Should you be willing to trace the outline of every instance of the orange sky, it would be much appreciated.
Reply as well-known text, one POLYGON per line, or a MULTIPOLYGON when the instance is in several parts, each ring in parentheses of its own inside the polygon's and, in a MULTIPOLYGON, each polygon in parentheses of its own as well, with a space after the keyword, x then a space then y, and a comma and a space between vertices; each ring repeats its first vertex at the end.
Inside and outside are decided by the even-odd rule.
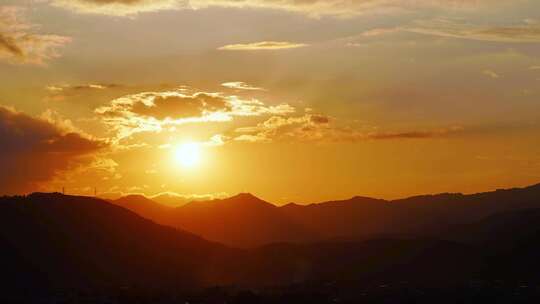
POLYGON ((474 192, 503 187, 522 186, 540 182, 540 55, 540 4, 534 0, 502 1, 395 0, 387 1, 153 0, 126 1, 58 0, 30 1, 0 0, 0 167, 0 195, 66 189, 69 193, 93 194, 95 186, 103 197, 142 192, 150 197, 167 191, 184 199, 220 197, 248 191, 275 203, 299 202, 304 203, 362 195, 390 198, 433 192, 474 192), (195 148, 187 152, 181 149, 187 145, 195 148))

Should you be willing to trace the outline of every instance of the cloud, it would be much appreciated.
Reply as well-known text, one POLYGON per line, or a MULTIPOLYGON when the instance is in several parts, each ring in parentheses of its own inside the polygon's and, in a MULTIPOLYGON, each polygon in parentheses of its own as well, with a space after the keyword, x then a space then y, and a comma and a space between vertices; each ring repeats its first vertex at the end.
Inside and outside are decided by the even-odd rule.
POLYGON ((27 22, 24 18, 24 9, 12 6, 0 6, 0 61, 3 61, 14 64, 29 64, 42 65, 51 59, 59 57, 58 49, 70 41, 70 38, 56 35, 39 34, 35 32, 37 26, 27 22))
POLYGON ((179 95, 172 94, 162 95, 154 95, 151 102, 135 102, 131 108, 131 112, 137 115, 160 120, 173 119, 186 119, 194 117, 202 117, 208 113, 227 112, 231 110, 231 105, 223 98, 217 95, 202 93, 198 93, 192 96, 179 94, 179 95))
POLYGON ((296 110, 288 104, 281 104, 273 106, 269 106, 255 99, 248 100, 219 93, 209 93, 205 92, 187 93, 185 88, 173 91, 155 92, 146 92, 133 95, 128 95, 111 101, 109 105, 98 108, 95 112, 101 117, 104 122, 112 127, 117 133, 117 139, 122 139, 141 132, 160 132, 166 128, 188 123, 219 122, 231 121, 236 116, 250 116, 275 115, 292 113, 296 110))
POLYGON ((113 96, 120 96, 128 91, 129 87, 121 84, 109 83, 89 83, 85 84, 72 85, 68 84, 57 84, 45 86, 45 90, 47 94, 42 101, 51 102, 64 101, 73 98, 80 98, 91 99, 97 103, 101 103, 101 100, 107 101, 113 96))
POLYGON ((314 17, 328 16, 341 17, 351 17, 369 14, 405 13, 420 8, 459 9, 475 9, 482 5, 487 4, 495 5, 497 1, 489 0, 417 0, 413 1, 395 0, 303 0, 199 0, 190 0, 189 2, 191 7, 197 9, 216 6, 221 7, 244 8, 269 9, 276 9, 305 14, 314 17))
POLYGON ((175 192, 169 192, 164 192, 149 196, 149 198, 161 204, 173 207, 178 207, 194 201, 208 201, 217 199, 221 199, 225 198, 229 196, 229 194, 224 192, 220 193, 204 194, 179 194, 175 192))
MULTIPOLYGON (((205 140, 193 141, 194 142, 200 146, 205 147, 216 147, 224 145, 225 143, 230 141, 231 137, 221 134, 213 134, 209 139, 205 140)), ((170 142, 168 143, 161 144, 156 147, 159 149, 170 149, 174 148, 177 144, 173 143, 170 142)))
POLYGON ((304 141, 309 141, 321 139, 327 135, 330 128, 330 118, 322 115, 308 114, 304 114, 306 115, 293 117, 274 116, 265 121, 260 123, 253 127, 245 127, 236 129, 236 133, 242 134, 233 139, 237 141, 258 142, 270 142, 278 140, 286 140, 290 139, 304 141))
POLYGON ((540 43, 540 27, 535 25, 509 26, 503 26, 485 27, 468 24, 461 24, 446 20, 433 20, 435 21, 419 22, 417 26, 406 28, 403 30, 410 32, 429 35, 454 38, 473 40, 492 42, 521 43, 540 43))
POLYGON ((245 9, 265 9, 280 10, 302 14, 317 18, 327 16, 343 18, 379 14, 401 14, 413 12, 420 9, 461 10, 469 11, 481 8, 503 5, 502 1, 494 0, 421 0, 410 1, 398 0, 360 0, 354 1, 346 0, 224 0, 43 0, 48 2, 53 6, 70 10, 78 13, 91 14, 99 14, 113 16, 133 16, 141 13, 154 12, 166 10, 193 9, 195 10, 213 7, 245 9))
POLYGON ((236 129, 235 133, 240 134, 234 138, 235 141, 256 142, 290 141, 313 142, 355 142, 369 140, 413 139, 420 139, 442 137, 447 136, 453 133, 462 131, 462 127, 453 127, 434 130, 418 131, 400 131, 396 132, 386 131, 381 131, 371 127, 356 128, 349 126, 339 126, 334 120, 327 116, 318 114, 306 114, 302 116, 290 117, 274 116, 263 122, 253 127, 245 127, 236 129))
POLYGON ((265 89, 263 88, 252 86, 244 82, 228 82, 220 84, 222 85, 222 86, 227 88, 240 90, 257 91, 265 91, 265 89))
POLYGON ((256 42, 244 44, 233 44, 220 47, 219 50, 234 51, 266 51, 277 50, 292 49, 301 48, 309 45, 301 43, 285 42, 267 41, 263 41, 261 42, 256 42))
POLYGON ((196 10, 214 7, 246 9, 265 9, 280 10, 307 15, 315 18, 327 16, 343 18, 379 14, 398 14, 409 13, 420 9, 461 10, 469 11, 485 7, 492 7, 504 4, 497 0, 417 0, 413 1, 395 0, 359 0, 355 1, 349 0, 288 0, 45 0, 54 6, 70 10, 79 13, 108 15, 113 16, 131 16, 141 13, 167 10, 190 9, 196 10))
POLYGON ((74 85, 50 85, 45 87, 46 90, 52 93, 56 93, 68 91, 75 91, 96 90, 103 90, 111 88, 115 88, 122 87, 122 85, 114 84, 96 84, 88 83, 90 84, 74 85))
POLYGON ((444 137, 454 133, 463 131, 463 127, 449 127, 451 128, 446 128, 428 131, 416 131, 394 132, 369 132, 361 136, 357 139, 378 140, 401 139, 420 139, 431 138, 444 137))
POLYGON ((372 37, 401 32, 407 32, 433 36, 472 40, 491 42, 512 43, 540 43, 540 25, 532 23, 502 26, 484 25, 471 24, 449 19, 439 18, 438 19, 420 20, 415 21, 412 25, 392 28, 377 28, 366 31, 361 35, 364 37, 372 37))
POLYGON ((217 135, 213 135, 208 141, 201 143, 201 145, 211 147, 221 146, 225 144, 225 143, 231 138, 222 134, 215 134, 217 135))
POLYGON ((70 10, 78 13, 89 14, 99 14, 113 16, 132 16, 140 13, 153 12, 167 10, 175 10, 187 7, 187 0, 51 0, 50 4, 54 6, 70 10))
POLYGON ((487 76, 493 79, 498 79, 502 77, 499 74, 492 70, 484 70, 482 73, 487 76))
POLYGON ((107 147, 106 143, 88 136, 75 130, 69 121, 53 122, 54 117, 47 111, 42 118, 35 118, 0 105, 0 164, 0 193, 8 194, 29 192, 35 190, 45 183, 53 179, 63 172, 88 164, 92 161, 91 155, 107 147))

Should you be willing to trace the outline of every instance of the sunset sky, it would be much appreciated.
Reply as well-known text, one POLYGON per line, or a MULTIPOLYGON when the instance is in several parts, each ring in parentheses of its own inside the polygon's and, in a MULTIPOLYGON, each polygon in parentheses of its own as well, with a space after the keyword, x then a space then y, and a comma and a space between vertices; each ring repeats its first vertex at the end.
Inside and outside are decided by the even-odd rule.
POLYGON ((188 199, 220 197, 248 191, 274 203, 306 203, 347 198, 357 195, 393 198, 436 192, 474 192, 540 183, 540 0, 156 0, 0 0, 0 195, 40 191, 61 191, 63 186, 69 194, 93 195, 95 186, 101 196, 113 197, 135 192, 151 196, 170 191, 188 199))

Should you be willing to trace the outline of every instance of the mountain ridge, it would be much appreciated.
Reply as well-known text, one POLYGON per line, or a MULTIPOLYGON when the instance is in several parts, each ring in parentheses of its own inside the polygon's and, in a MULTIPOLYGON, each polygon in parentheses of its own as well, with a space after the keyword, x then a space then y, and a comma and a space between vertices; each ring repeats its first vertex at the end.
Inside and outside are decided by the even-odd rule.
POLYGON ((536 183, 528 186, 507 188, 500 188, 493 190, 474 193, 450 192, 445 192, 430 194, 424 194, 414 195, 396 199, 385 199, 360 195, 356 195, 346 199, 340 199, 325 201, 310 203, 298 203, 293 201, 282 205, 275 204, 262 199, 249 192, 241 192, 235 195, 229 197, 209 200, 197 200, 191 201, 181 206, 170 206, 166 204, 162 204, 143 194, 129 194, 113 200, 104 198, 105 200, 114 201, 131 197, 143 197, 155 203, 173 208, 180 208, 188 204, 193 203, 202 202, 221 201, 239 197, 248 197, 268 203, 280 208, 291 205, 294 206, 308 206, 325 204, 330 203, 336 203, 357 200, 357 201, 364 200, 378 201, 382 203, 393 203, 402 202, 415 199, 421 199, 439 197, 456 197, 479 196, 497 193, 518 191, 523 190, 536 190, 540 191, 540 183, 536 183))
POLYGON ((130 285, 145 285, 152 288, 171 287, 175 285, 186 287, 195 287, 205 282, 205 278, 211 271, 211 262, 216 255, 226 254, 230 249, 220 244, 207 241, 193 234, 170 227, 159 225, 127 209, 96 198, 80 196, 69 196, 57 193, 35 193, 25 196, 0 198, 0 236, 4 250, 1 255, 15 257, 26 267, 11 267, 9 260, 1 259, 1 264, 12 277, 12 281, 4 281, 4 286, 41 288, 74 287, 100 287, 130 285))
MULTIPOLYGON (((388 200, 359 196, 355 196, 349 199, 329 201, 304 205, 292 203, 280 207, 248 193, 242 193, 228 198, 193 202, 173 209, 132 207, 128 204, 124 206, 133 210, 160 223, 187 230, 211 240, 226 244, 233 247, 249 248, 276 242, 304 242, 323 241, 327 239, 365 239, 371 236, 390 235, 409 235, 426 236, 441 235, 457 226, 475 222, 496 213, 505 211, 540 207, 540 183, 528 187, 505 189, 472 194, 450 193, 412 196, 404 199, 388 200)), ((151 200, 145 200, 146 204, 151 204, 151 200)))
MULTIPOLYGON (((316 282, 328 286, 358 286, 366 284, 401 284, 405 281, 422 286, 447 286, 492 279, 535 283, 540 281, 540 265, 537 261, 540 250, 540 208, 512 210, 496 214, 462 227, 450 236, 440 237, 373 235, 369 237, 306 242, 290 242, 281 240, 251 249, 234 249, 202 238, 191 233, 158 224, 122 207, 100 199, 81 196, 68 196, 57 193, 36 193, 26 196, 0 198, 0 240, 2 247, 0 254, 0 282, 7 292, 0 295, 0 299, 10 293, 20 294, 30 289, 33 295, 58 290, 129 292, 134 294, 163 293, 182 293, 212 286, 229 286, 254 289, 276 286, 309 286, 316 282)), ((251 223, 260 228, 260 218, 254 218, 251 223)), ((271 222, 279 227, 292 229, 281 222, 271 222)), ((217 225, 217 231, 228 227, 217 225)), ((228 214, 217 212, 218 217, 228 214)), ((330 209, 343 207, 330 205, 330 209)), ((269 210, 280 212, 278 207, 269 210)), ((368 212, 366 219, 374 214, 368 212)), ((328 219, 341 215, 333 214, 328 219)), ((226 230, 226 234, 236 231, 226 230)))

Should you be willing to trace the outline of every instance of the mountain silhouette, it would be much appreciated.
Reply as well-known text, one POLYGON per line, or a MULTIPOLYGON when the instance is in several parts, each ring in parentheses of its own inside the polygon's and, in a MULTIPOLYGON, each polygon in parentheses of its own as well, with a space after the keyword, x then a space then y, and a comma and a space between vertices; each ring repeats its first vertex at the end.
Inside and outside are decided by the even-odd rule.
POLYGON ((460 226, 474 223, 492 215, 502 212, 523 209, 540 208, 540 184, 529 187, 503 190, 467 195, 461 194, 442 194, 418 196, 391 201, 358 196, 348 200, 332 201, 308 205, 290 204, 279 207, 246 193, 226 199, 209 201, 193 202, 178 208, 168 208, 146 199, 141 203, 133 203, 144 199, 131 200, 124 197, 119 204, 159 223, 186 230, 210 240, 236 247, 254 247, 277 242, 309 242, 331 240, 365 240, 377 237, 439 237, 460 226))
MULTIPOLYGON (((70 290, 90 292, 106 291, 113 294, 129 292, 136 294, 162 293, 169 294, 189 293, 212 286, 230 286, 234 289, 248 288, 258 290, 274 286, 285 286, 289 291, 298 286, 313 291, 317 284, 356 291, 358 287, 373 284, 406 284, 449 288, 458 284, 483 281, 540 283, 540 263, 536 260, 540 252, 540 208, 522 209, 536 199, 537 186, 471 196, 477 200, 462 204, 479 204, 499 194, 511 202, 484 205, 489 211, 477 211, 477 216, 503 209, 512 209, 494 213, 477 221, 453 227, 437 237, 377 237, 360 241, 319 241, 307 243, 279 242, 251 249, 232 249, 175 228, 159 225, 124 208, 96 198, 40 193, 25 196, 0 198, 0 242, 2 246, 0 257, 0 282, 5 290, 0 297, 12 294, 40 297, 41 293, 70 290)), ((222 221, 206 233, 229 239, 226 233, 236 233, 237 242, 252 242, 261 236, 265 239, 283 235, 286 229, 299 229, 296 223, 287 220, 282 209, 248 194, 242 194, 228 199, 193 203, 181 208, 167 209, 166 212, 185 212, 176 219, 189 215, 205 220, 222 221), (241 232, 244 223, 251 229, 268 226, 268 230, 241 232)), ((358 197, 353 199, 353 206, 371 215, 387 212, 395 203, 358 197)), ((348 206, 348 200, 303 207, 290 205, 285 208, 315 208, 317 217, 321 207, 331 214, 321 225, 332 226, 340 209, 348 206)), ((446 197, 432 214, 449 209, 446 197)), ((153 204, 142 197, 130 197, 132 203, 153 204)), ((421 205, 433 198, 422 196, 421 205)), ((311 236, 299 235, 301 241, 311 236)), ((359 226, 348 224, 353 230, 359 226)), ((467 196, 458 195, 459 201, 467 196)), ((212 225, 208 221, 199 225, 212 225)), ((345 223, 338 229, 346 229, 345 223)))
POLYGON ((495 191, 468 195, 458 194, 445 194, 418 196, 398 200, 388 201, 357 197, 345 201, 329 202, 304 206, 297 205, 292 208, 282 208, 287 216, 295 221, 300 222, 313 231, 320 233, 326 233, 326 237, 372 237, 376 235, 391 235, 436 236, 447 231, 455 226, 475 222, 489 216, 500 212, 532 208, 540 208, 540 184, 529 187, 495 191))
POLYGON ((290 220, 282 215, 279 208, 248 193, 244 193, 225 199, 190 203, 174 210, 174 220, 175 226, 191 231, 208 239, 234 246, 245 247, 254 247, 270 243, 281 242, 297 242, 316 239, 312 233, 298 224, 290 220))
POLYGON ((315 240, 319 239, 309 230, 283 216, 279 208, 248 193, 242 193, 229 198, 206 201, 195 201, 180 207, 174 208, 167 207, 142 196, 127 196, 111 202, 133 211, 158 223, 186 230, 210 240, 236 247, 254 247, 277 242, 303 242, 307 240, 315 240))
POLYGON ((77 287, 98 288, 128 286, 144 286, 148 288, 190 288, 203 284, 208 270, 214 259, 224 254, 228 249, 220 245, 206 241, 192 234, 156 224, 128 210, 98 199, 58 194, 35 193, 25 197, 0 198, 0 240, 2 244, 1 265, 3 286, 26 289, 30 288, 41 289, 77 287))
POLYGON ((154 221, 165 225, 174 226, 174 222, 169 219, 173 216, 172 215, 173 208, 156 202, 142 195, 128 195, 115 200, 109 201, 114 204, 122 207, 154 221))
POLYGON ((497 213, 474 223, 457 227, 449 233, 447 238, 466 243, 481 243, 485 245, 495 244, 499 245, 503 243, 510 246, 511 244, 520 242, 524 239, 528 240, 535 237, 540 234, 540 209, 523 209, 497 213))
MULTIPOLYGON (((126 209, 96 198, 40 193, 36 193, 23 197, 5 197, 0 199, 0 240, 3 245, 0 264, 3 270, 0 276, 3 285, 15 290, 30 288, 41 290, 60 288, 119 288, 126 286, 149 289, 171 289, 188 290, 215 284, 236 284, 250 286, 285 284, 318 279, 334 280, 345 275, 351 278, 367 278, 384 269, 392 268, 396 261, 412 258, 433 249, 433 241, 416 241, 390 240, 371 243, 331 242, 307 245, 282 243, 249 250, 235 250, 204 240, 192 234, 169 227, 159 225, 126 209)), ((269 208, 274 211, 278 208, 252 196, 243 194, 229 199, 195 204, 189 207, 204 210, 217 204, 221 209, 217 214, 228 216, 228 206, 248 206, 243 216, 269 208)), ((447 252, 469 250, 467 246, 452 244, 447 252)), ((279 219, 274 224, 282 229, 289 227, 279 219)), ((275 219, 269 218, 269 223, 275 219)))
POLYGON ((324 239, 329 239, 348 236, 384 234, 384 228, 394 225, 396 215, 393 207, 388 201, 364 197, 355 197, 348 200, 332 201, 304 206, 303 205, 291 204, 281 207, 280 210, 284 216, 296 222, 301 224, 320 236, 324 239))
POLYGON ((522 209, 497 213, 474 223, 456 227, 448 233, 440 237, 450 240, 479 247, 484 251, 491 267, 488 276, 494 277, 511 278, 515 280, 536 280, 540 271, 540 262, 538 258, 540 254, 540 209, 522 209))
POLYGON ((190 198, 180 196, 177 194, 166 192, 162 193, 151 197, 152 200, 166 206, 173 207, 178 207, 186 204, 190 202, 191 202, 190 198))

